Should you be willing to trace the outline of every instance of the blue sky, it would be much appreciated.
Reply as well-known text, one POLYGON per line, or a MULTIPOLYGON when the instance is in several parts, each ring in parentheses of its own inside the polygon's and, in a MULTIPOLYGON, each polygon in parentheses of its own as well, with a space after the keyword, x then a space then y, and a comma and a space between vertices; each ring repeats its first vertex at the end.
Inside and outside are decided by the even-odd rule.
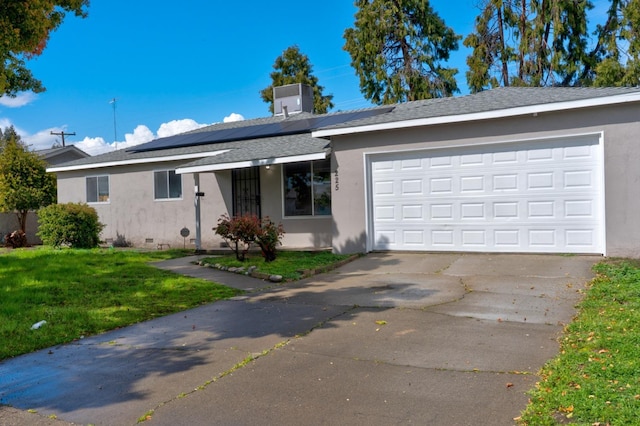
MULTIPOLYGON (((246 119, 269 116, 268 105, 261 100, 259 91, 270 84, 269 76, 275 59, 289 46, 296 45, 308 56, 325 94, 334 94, 335 111, 365 107, 371 104, 362 97, 348 54, 342 50, 344 29, 353 26, 355 9, 351 0, 331 0, 291 3, 261 0, 246 0, 240 3, 216 2, 209 0, 187 0, 183 2, 160 0, 91 0, 88 17, 83 20, 70 15, 52 36, 42 56, 28 62, 28 66, 47 88, 46 92, 35 95, 27 92, 16 99, 0 98, 0 127, 14 125, 25 141, 34 149, 48 148, 61 137, 49 135, 51 131, 77 134, 65 137, 67 144, 74 144, 92 154, 119 148, 240 116, 246 119), (114 110, 110 100, 116 98, 114 127, 114 110)), ((431 0, 432 6, 457 33, 465 36, 473 29, 477 0, 431 0)), ((458 82, 464 93, 465 58, 468 53, 461 44, 461 49, 453 54, 449 65, 459 69, 458 82)))

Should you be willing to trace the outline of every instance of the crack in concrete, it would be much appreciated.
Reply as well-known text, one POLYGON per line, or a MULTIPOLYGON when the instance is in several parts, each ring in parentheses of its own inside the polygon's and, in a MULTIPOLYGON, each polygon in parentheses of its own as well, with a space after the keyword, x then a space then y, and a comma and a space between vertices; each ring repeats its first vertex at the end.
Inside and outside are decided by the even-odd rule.
POLYGON ((307 330, 297 334, 292 338, 286 339, 269 348, 257 353, 250 353, 241 361, 237 363, 229 369, 220 373, 216 376, 207 381, 188 392, 183 392, 168 400, 160 403, 150 410, 149 410, 139 417, 138 424, 152 418, 154 411, 172 402, 186 397, 206 388, 210 385, 231 374, 247 366, 252 362, 268 355, 275 351, 288 345, 292 340, 306 336, 312 332, 339 317, 348 314, 359 307, 354 305, 342 312, 336 314, 316 324, 307 330))

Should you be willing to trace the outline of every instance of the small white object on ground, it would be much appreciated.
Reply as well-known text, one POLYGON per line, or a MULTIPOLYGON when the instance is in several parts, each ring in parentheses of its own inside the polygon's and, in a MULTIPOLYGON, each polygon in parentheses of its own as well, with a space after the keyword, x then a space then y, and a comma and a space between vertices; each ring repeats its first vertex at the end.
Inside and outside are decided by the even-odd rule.
POLYGON ((45 324, 47 323, 45 322, 47 321, 43 320, 36 323, 31 326, 31 329, 34 330, 38 329, 45 324))

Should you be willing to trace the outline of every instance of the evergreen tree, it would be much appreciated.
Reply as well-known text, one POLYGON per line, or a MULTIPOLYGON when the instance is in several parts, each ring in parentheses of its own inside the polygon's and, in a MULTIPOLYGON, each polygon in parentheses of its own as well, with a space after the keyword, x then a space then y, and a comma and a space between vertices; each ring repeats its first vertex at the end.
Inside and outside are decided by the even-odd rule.
POLYGON ((89 6, 89 0, 45 0, 29 1, 3 0, 0 5, 0 95, 15 96, 18 92, 31 90, 35 92, 42 92, 44 88, 41 82, 32 75, 31 71, 26 68, 25 61, 41 54, 46 46, 50 33, 59 27, 67 13, 73 13, 77 16, 87 16, 84 7, 89 6))
POLYGON ((300 51, 299 46, 291 46, 284 51, 275 61, 273 67, 274 71, 270 75, 273 83, 259 92, 264 103, 269 103, 269 109, 272 114, 274 111, 273 88, 290 84, 302 83, 312 87, 314 96, 314 112, 318 114, 324 114, 335 105, 332 103, 333 95, 323 95, 324 87, 318 84, 318 78, 312 74, 312 66, 308 57, 300 51))
POLYGON ((589 37, 587 26, 587 12, 594 7, 590 0, 485 0, 480 15, 476 18, 475 31, 464 39, 464 45, 473 49, 467 60, 469 68, 467 72, 467 81, 472 92, 477 92, 491 87, 515 85, 524 86, 544 86, 555 85, 564 86, 591 85, 594 76, 590 71, 593 62, 592 53, 588 51, 589 37))
POLYGON ((605 24, 598 26, 596 33, 598 37, 597 50, 594 54, 595 86, 637 86, 640 82, 640 0, 611 0, 605 24))
POLYGON ((444 67, 442 63, 448 61, 451 51, 457 50, 460 37, 448 26, 433 9, 427 0, 356 0, 357 11, 353 28, 347 29, 344 34, 345 43, 344 48, 351 56, 351 62, 360 80, 360 89, 365 97, 377 104, 386 104, 423 99, 449 96, 458 91, 455 75, 458 69, 444 67))

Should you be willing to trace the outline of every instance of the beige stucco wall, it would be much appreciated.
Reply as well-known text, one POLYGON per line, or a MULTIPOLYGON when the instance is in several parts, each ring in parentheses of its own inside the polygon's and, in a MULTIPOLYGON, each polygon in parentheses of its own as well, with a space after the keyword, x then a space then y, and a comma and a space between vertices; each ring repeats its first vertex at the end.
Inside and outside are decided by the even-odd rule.
MULTIPOLYGON (((86 177, 108 174, 110 181, 110 201, 106 203, 90 203, 98 212, 101 222, 106 225, 100 238, 105 241, 115 240, 118 232, 137 247, 155 248, 160 244, 168 244, 173 248, 182 248, 185 242, 179 231, 186 226, 191 232, 186 241, 186 248, 195 248, 195 232, 194 179, 192 174, 182 175, 183 195, 181 200, 154 201, 153 170, 176 169, 181 163, 175 163, 112 167, 88 171, 58 172, 58 202, 86 202, 86 177)), ((263 217, 269 216, 275 223, 282 223, 286 232, 283 241, 283 248, 296 248, 331 247, 331 218, 298 219, 282 218, 281 168, 276 166, 268 169, 261 167, 261 200, 263 217)), ((222 240, 212 232, 222 214, 231 214, 232 206, 231 171, 221 171, 214 173, 200 173, 200 190, 206 194, 201 199, 202 249, 220 249, 222 240)))
POLYGON ((496 143, 581 134, 604 132, 606 232, 607 256, 640 257, 640 179, 640 105, 626 105, 616 107, 594 108, 577 111, 559 112, 529 116, 399 130, 334 137, 332 143, 334 153, 332 178, 333 188, 332 198, 334 225, 333 251, 347 253, 366 251, 366 200, 365 153, 376 153, 489 143, 496 143))

